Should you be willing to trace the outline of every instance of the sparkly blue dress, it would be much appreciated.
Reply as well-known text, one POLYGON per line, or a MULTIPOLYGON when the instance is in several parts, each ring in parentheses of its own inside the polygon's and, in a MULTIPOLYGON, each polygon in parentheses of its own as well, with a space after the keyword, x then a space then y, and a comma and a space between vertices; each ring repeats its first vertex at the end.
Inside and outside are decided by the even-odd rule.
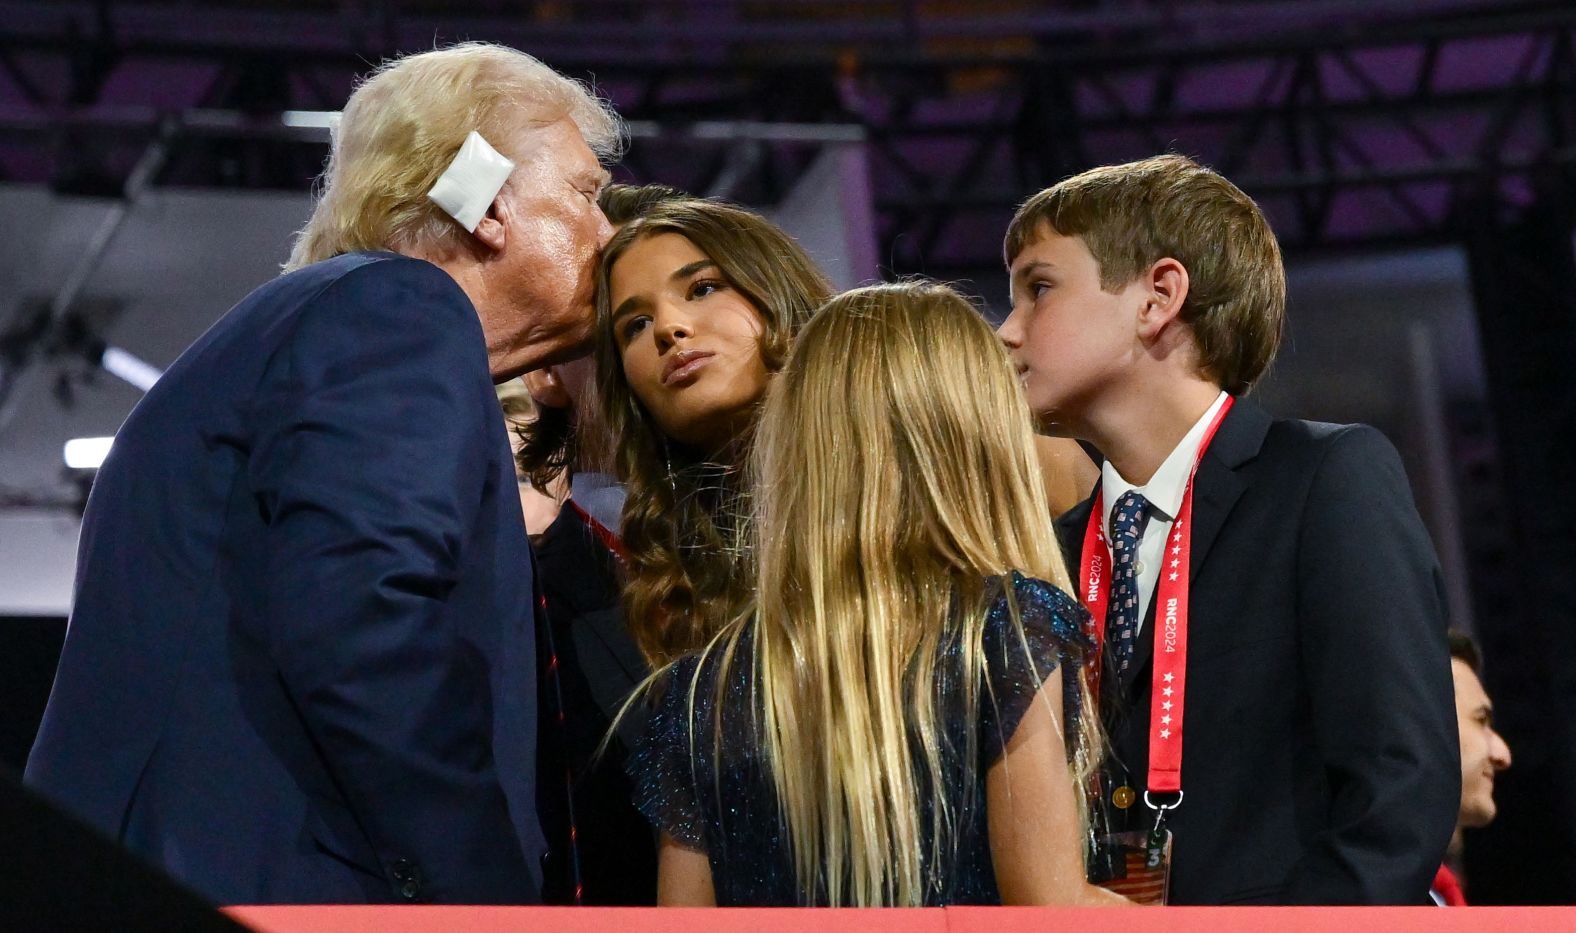
MULTIPOLYGON (((684 846, 707 853, 718 906, 812 906, 825 903, 824 889, 806 891, 797 879, 754 714, 757 705, 748 632, 729 671, 722 699, 720 744, 715 733, 718 662, 709 658, 700 674, 692 711, 689 691, 700 661, 693 655, 674 664, 657 686, 658 699, 631 762, 639 808, 656 827, 684 846)), ((926 897, 927 906, 1000 903, 991 857, 985 808, 985 772, 1001 755, 1038 690, 1060 668, 1067 736, 1076 737, 1080 705, 1077 673, 1090 646, 1086 633, 1087 611, 1054 585, 1013 572, 1011 576, 1028 648, 1017 636, 998 580, 982 636, 986 660, 976 718, 966 722, 959 685, 963 662, 956 641, 944 648, 934 687, 943 733, 941 793, 956 816, 958 830, 939 857, 945 864, 933 867, 929 837, 922 846, 922 873, 931 880, 926 897)), ((914 768, 921 777, 921 827, 928 828, 937 793, 921 767, 914 768)))

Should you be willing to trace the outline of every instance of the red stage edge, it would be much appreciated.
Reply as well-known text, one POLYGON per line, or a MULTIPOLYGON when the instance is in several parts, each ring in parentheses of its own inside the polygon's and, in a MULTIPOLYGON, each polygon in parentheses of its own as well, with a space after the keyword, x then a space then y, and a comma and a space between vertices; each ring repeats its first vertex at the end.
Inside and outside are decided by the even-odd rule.
POLYGON ((1171 933, 1353 933, 1357 931, 1503 931, 1507 933, 1576 932, 1576 907, 1392 908, 1178 907, 1162 909, 1146 919, 1124 910, 1053 908, 967 908, 878 910, 557 908, 430 906, 245 906, 226 908, 227 915, 261 933, 433 933, 463 930, 469 933, 615 931, 619 933, 708 933, 712 931, 747 931, 751 933, 1043 933, 1075 930, 1079 933, 1132 933, 1148 928, 1171 933))

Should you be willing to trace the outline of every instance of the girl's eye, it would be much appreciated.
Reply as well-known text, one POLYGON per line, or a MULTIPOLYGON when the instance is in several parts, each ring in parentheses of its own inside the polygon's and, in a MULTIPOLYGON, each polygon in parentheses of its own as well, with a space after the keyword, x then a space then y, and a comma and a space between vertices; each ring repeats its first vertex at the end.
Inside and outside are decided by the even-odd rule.
POLYGON ((688 296, 689 300, 696 300, 706 297, 715 292, 719 291, 725 287, 723 283, 719 281, 706 279, 708 280, 699 280, 691 284, 688 296))
POLYGON ((620 330, 620 335, 625 342, 633 340, 645 327, 650 321, 649 317, 641 315, 631 317, 624 322, 620 330))
POLYGON ((1035 298, 1039 298, 1048 291, 1051 287, 1050 283, 1041 281, 1033 283, 1030 287, 1031 293, 1035 298))

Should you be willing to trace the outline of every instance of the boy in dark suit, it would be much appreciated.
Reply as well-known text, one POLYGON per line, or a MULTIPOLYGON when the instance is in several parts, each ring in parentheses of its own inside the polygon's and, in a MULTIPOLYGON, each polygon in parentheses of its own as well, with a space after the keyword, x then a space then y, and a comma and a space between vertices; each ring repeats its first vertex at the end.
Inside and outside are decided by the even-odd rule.
POLYGON ((1091 170, 1037 194, 1020 207, 1005 237, 1014 308, 999 331, 1021 372, 1027 399, 1049 433, 1087 440, 1106 457, 1096 494, 1057 522, 1080 595, 1103 627, 1102 707, 1111 741, 1099 805, 1114 832, 1149 831, 1163 812, 1173 839, 1170 904, 1422 904, 1453 827, 1460 786, 1445 615, 1437 563, 1394 448, 1374 429, 1275 419, 1242 397, 1274 357, 1282 330, 1286 288, 1278 245, 1258 207, 1229 181, 1183 157, 1174 155, 1091 170))

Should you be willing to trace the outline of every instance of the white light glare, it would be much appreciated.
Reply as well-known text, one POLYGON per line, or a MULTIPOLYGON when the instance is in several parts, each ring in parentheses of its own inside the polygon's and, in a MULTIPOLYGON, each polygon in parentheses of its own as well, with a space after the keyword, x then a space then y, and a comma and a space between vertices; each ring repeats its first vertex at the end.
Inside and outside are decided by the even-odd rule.
POLYGON ((113 437, 89 437, 68 440, 64 446, 64 460, 67 468, 79 470, 95 470, 99 468, 111 449, 113 437))
POLYGON ((281 121, 286 126, 298 128, 319 128, 332 130, 337 126, 341 115, 339 111, 299 111, 292 110, 281 113, 281 121))
POLYGON ((145 392, 149 391, 162 374, 162 370, 119 348, 111 346, 103 352, 100 362, 105 370, 145 392))

